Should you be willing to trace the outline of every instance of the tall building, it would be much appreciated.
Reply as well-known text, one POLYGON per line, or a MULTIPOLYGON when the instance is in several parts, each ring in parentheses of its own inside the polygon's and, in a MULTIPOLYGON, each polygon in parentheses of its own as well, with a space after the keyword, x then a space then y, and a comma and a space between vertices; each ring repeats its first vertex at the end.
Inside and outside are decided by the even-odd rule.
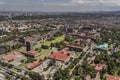
POLYGON ((34 42, 26 41, 26 50, 29 51, 33 50, 33 46, 36 44, 32 43, 34 42))
POLYGON ((70 27, 69 27, 67 28, 66 29, 66 33, 73 33, 74 31, 74 29, 70 27))
POLYGON ((29 51, 31 50, 31 44, 28 40, 26 43, 26 50, 29 51))

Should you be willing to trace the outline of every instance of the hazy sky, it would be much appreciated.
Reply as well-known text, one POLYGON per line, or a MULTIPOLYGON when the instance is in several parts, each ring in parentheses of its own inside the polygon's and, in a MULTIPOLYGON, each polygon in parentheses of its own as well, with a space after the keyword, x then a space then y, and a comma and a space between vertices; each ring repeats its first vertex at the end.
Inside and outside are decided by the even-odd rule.
POLYGON ((120 10, 120 0, 0 0, 0 10, 7 10, 12 11, 10 10, 15 11, 13 10, 22 11, 62 11, 64 12, 67 11, 65 12, 70 11, 74 12, 87 11, 111 11, 120 10))

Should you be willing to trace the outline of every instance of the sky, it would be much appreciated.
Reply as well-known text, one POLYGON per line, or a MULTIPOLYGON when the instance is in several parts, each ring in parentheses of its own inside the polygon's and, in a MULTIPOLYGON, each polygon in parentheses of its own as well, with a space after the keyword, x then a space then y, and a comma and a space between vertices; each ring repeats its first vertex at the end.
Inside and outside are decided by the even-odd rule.
POLYGON ((0 11, 5 11, 3 10, 8 11, 38 11, 47 12, 45 11, 54 12, 59 12, 57 11, 66 12, 78 12, 93 11, 119 11, 120 9, 120 0, 0 0, 0 11))

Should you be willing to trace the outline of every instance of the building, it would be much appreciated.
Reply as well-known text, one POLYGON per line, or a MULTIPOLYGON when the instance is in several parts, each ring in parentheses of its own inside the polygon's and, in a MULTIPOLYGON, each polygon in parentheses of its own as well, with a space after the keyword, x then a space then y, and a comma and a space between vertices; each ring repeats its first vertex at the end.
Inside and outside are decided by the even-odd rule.
POLYGON ((105 70, 107 66, 104 64, 98 64, 97 66, 96 64, 95 70, 98 71, 102 71, 104 68, 105 70))
POLYGON ((5 53, 7 50, 5 48, 1 47, 0 48, 0 54, 5 53))
POLYGON ((1 58, 5 61, 9 62, 17 59, 22 57, 22 55, 16 54, 9 54, 4 56, 1 58))
POLYGON ((24 53, 25 55, 31 57, 35 57, 39 55, 38 52, 34 51, 28 51, 24 53))
POLYGON ((64 61, 62 62, 66 61, 69 56, 70 55, 66 55, 61 53, 53 52, 55 53, 51 53, 48 58, 55 59, 59 61, 64 61))
POLYGON ((26 51, 30 51, 33 50, 33 46, 37 45, 36 44, 35 42, 30 41, 26 41, 26 51))
POLYGON ((68 48, 65 48, 60 51, 56 51, 51 53, 48 57, 50 59, 55 59, 59 61, 66 62, 68 62, 70 58, 70 57, 74 57, 75 55, 73 51, 69 51, 68 48))
POLYGON ((107 75, 106 78, 106 80, 120 80, 120 77, 113 76, 111 75, 107 75))
POLYGON ((109 45, 106 43, 102 45, 100 45, 96 48, 100 49, 105 50, 107 49, 109 45))
POLYGON ((74 29, 70 27, 66 28, 66 33, 74 33, 74 29))
POLYGON ((90 45, 93 41, 89 38, 85 39, 79 38, 80 39, 75 39, 74 42, 80 44, 90 45))
POLYGON ((42 64, 42 61, 36 61, 31 64, 25 67, 28 69, 31 70, 37 67, 41 64, 42 64))
POLYGON ((23 37, 19 37, 18 41, 23 44, 25 44, 25 39, 23 37))
POLYGON ((70 45, 66 45, 67 48, 68 46, 70 50, 81 51, 83 50, 83 48, 78 46, 70 45))
POLYGON ((32 46, 30 42, 28 40, 26 43, 26 50, 28 51, 32 50, 32 46))

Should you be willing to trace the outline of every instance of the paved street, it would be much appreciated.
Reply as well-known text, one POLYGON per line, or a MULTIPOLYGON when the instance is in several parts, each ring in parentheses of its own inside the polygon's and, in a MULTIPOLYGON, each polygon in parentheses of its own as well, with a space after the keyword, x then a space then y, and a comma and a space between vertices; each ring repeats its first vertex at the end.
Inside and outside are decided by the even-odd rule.
POLYGON ((82 58, 74 67, 70 73, 70 75, 71 75, 76 66, 81 65, 82 65, 84 59, 89 52, 91 52, 94 47, 94 44, 90 44, 92 45, 88 47, 88 46, 83 50, 86 50, 86 52, 84 56, 82 58), (87 48, 91 47, 90 48, 90 49, 87 48))

